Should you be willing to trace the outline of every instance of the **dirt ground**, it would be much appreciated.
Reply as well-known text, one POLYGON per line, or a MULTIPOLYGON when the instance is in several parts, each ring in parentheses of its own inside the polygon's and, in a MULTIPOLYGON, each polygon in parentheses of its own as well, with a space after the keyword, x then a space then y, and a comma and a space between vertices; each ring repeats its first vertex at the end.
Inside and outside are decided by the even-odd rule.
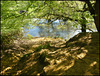
POLYGON ((67 42, 65 39, 57 38, 36 37, 35 37, 31 39, 27 39, 15 40, 13 44, 14 45, 11 45, 9 49, 3 50, 1 50, 1 70, 0 74, 3 75, 99 75, 99 33, 95 32, 96 33, 80 33, 75 36, 69 40, 67 42))

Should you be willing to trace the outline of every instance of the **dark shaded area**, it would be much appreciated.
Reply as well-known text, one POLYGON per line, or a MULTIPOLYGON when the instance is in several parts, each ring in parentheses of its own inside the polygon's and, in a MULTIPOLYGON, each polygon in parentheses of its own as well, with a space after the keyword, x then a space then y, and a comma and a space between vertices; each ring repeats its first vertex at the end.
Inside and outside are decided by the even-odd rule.
POLYGON ((97 32, 93 33, 89 33, 91 34, 87 33, 82 33, 77 35, 73 38, 68 41, 67 44, 67 46, 69 42, 70 43, 69 46, 66 47, 68 47, 72 46, 72 48, 76 46, 79 47, 80 46, 80 47, 78 50, 78 51, 71 51, 70 49, 70 51, 72 54, 76 52, 78 53, 79 51, 80 49, 81 51, 82 46, 83 47, 88 50, 88 53, 87 54, 83 59, 75 60, 75 65, 68 70, 66 70, 66 74, 69 75, 73 75, 71 74, 76 75, 81 75, 85 74, 90 75, 99 75, 99 71, 96 69, 99 69, 99 52, 100 54, 99 49, 99 33, 97 32), (95 61, 98 63, 94 66, 91 66, 90 68, 90 63, 96 62, 95 61), (88 41, 91 40, 89 44, 87 44, 87 39, 88 41), (81 39, 81 38, 84 39, 82 43, 82 40, 79 39, 81 39), (79 43, 77 40, 81 40, 80 41, 79 43), (75 42, 76 40, 78 42, 75 42), (76 43, 71 43, 74 42, 76 43), (92 36, 89 36, 90 35, 92 36), (88 38, 85 38, 86 37, 88 38))
POLYGON ((20 14, 28 12, 29 11, 21 10, 19 12, 20 14))

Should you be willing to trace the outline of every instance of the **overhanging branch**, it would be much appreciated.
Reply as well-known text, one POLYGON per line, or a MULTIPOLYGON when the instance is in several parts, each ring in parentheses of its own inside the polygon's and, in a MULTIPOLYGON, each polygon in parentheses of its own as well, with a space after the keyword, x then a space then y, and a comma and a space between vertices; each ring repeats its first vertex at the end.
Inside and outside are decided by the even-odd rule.
POLYGON ((50 14, 49 12, 49 16, 50 15, 58 16, 58 19, 63 18, 71 20, 80 21, 77 19, 73 19, 69 17, 63 16, 65 15, 55 14, 50 14))

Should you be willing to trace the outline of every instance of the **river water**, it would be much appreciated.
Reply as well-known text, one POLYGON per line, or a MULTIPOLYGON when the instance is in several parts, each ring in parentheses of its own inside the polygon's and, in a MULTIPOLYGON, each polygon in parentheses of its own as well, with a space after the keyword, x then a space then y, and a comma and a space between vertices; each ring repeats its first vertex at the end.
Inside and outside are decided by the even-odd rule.
MULTIPOLYGON (((52 37, 52 38, 56 37, 60 37, 68 40, 69 39, 77 34, 81 32, 81 28, 79 24, 78 27, 75 27, 70 24, 69 24, 66 22, 62 22, 62 25, 61 22, 62 21, 58 20, 55 21, 51 24, 48 25, 45 23, 49 23, 46 21, 43 23, 42 24, 43 20, 41 21, 36 24, 31 25, 30 23, 30 27, 26 28, 24 28, 25 35, 24 33, 25 38, 27 35, 28 34, 32 35, 34 37, 52 37)), ((92 31, 86 30, 86 32, 90 32, 92 31)), ((92 30, 96 31, 98 30, 95 30, 93 27, 92 30)))

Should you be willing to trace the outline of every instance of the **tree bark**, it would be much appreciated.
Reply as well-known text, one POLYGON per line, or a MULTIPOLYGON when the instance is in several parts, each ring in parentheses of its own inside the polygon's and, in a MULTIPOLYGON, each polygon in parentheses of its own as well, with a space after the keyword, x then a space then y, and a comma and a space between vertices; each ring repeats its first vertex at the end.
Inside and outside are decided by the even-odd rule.
POLYGON ((100 26, 99 21, 99 0, 96 0, 95 7, 96 8, 93 7, 89 0, 82 0, 85 1, 87 3, 89 10, 91 14, 92 16, 93 14, 94 22, 99 33, 100 33, 100 31, 99 24, 100 26), (96 15, 98 16, 95 16, 96 15))
POLYGON ((83 15, 82 18, 83 23, 82 21, 81 23, 82 27, 81 30, 82 32, 86 32, 86 22, 85 22, 86 20, 83 15))
POLYGON ((97 29, 100 34, 100 26, 99 28, 100 25, 99 20, 100 22, 99 18, 100 14, 99 16, 99 3, 100 1, 98 0, 96 0, 95 9, 95 13, 97 16, 96 15, 94 21, 97 29))

